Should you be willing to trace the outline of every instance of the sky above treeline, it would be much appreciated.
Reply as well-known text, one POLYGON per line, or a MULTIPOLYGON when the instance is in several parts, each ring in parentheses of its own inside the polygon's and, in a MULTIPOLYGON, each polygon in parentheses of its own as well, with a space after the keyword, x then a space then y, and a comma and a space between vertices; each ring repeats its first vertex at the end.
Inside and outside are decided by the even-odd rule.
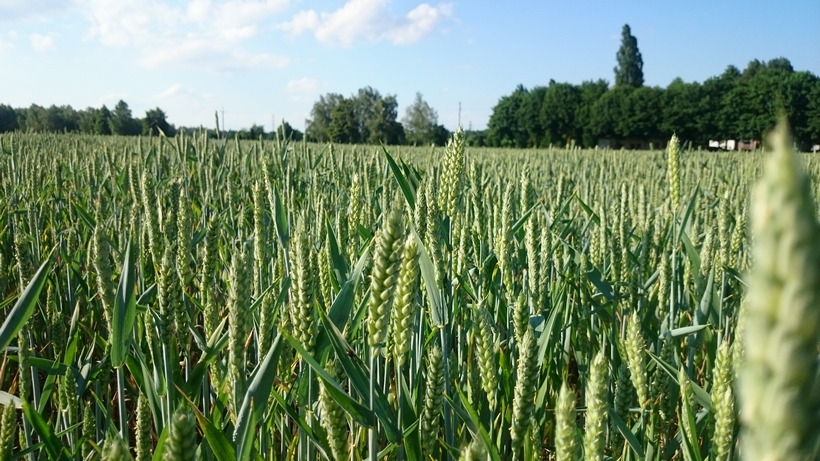
POLYGON ((127 102, 137 118, 150 108, 161 107, 175 126, 214 126, 214 111, 223 113, 227 129, 241 129, 258 123, 269 130, 283 119, 302 131, 313 104, 323 93, 339 93, 349 96, 365 85, 398 97, 400 119, 418 91, 439 114, 439 122, 452 131, 460 121, 465 128, 484 129, 498 99, 522 84, 528 88, 554 81, 575 83, 602 78, 611 83, 623 25, 629 23, 643 57, 645 84, 666 87, 674 78, 699 82, 723 72, 729 64, 744 69, 749 61, 787 57, 795 69, 820 74, 820 0, 698 0, 686 2, 640 1, 461 1, 424 3, 412 0, 358 0, 334 1, 263 0, 0 0, 0 103, 15 107, 69 105, 77 109, 127 102))

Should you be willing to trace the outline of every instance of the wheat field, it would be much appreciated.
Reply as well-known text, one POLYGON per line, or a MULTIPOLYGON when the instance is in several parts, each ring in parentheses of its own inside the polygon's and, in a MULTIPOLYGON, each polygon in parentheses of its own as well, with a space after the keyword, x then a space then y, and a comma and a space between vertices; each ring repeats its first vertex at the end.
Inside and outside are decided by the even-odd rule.
POLYGON ((782 129, 774 153, 712 153, 680 150, 676 138, 665 151, 515 150, 466 148, 458 131, 445 148, 393 148, 211 139, 204 136, 136 139, 71 135, 0 134, 0 302, 2 308, 0 386, 0 451, 3 459, 165 460, 332 459, 591 459, 812 459, 818 451, 817 361, 820 260, 814 189, 820 166, 815 158, 791 153, 782 129))

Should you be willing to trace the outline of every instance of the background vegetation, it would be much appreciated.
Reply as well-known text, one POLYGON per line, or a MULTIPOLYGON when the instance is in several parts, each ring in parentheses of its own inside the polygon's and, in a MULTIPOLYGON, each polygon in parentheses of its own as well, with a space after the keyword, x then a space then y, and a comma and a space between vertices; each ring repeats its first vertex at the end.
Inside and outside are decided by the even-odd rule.
MULTIPOLYGON (((485 130, 465 132, 465 142, 472 146, 515 147, 540 147, 574 145, 593 148, 601 138, 630 139, 650 141, 667 140, 674 132, 687 146, 706 147, 709 140, 744 139, 761 139, 784 112, 789 118, 798 148, 807 150, 820 142, 820 78, 810 72, 794 70, 788 59, 780 57, 766 62, 754 60, 742 71, 731 65, 720 75, 699 83, 676 79, 665 88, 644 86, 643 63, 637 40, 625 24, 614 70, 614 86, 602 79, 575 84, 550 81, 545 85, 528 89, 519 84, 511 94, 502 96, 494 108, 485 130)), ((284 133, 292 139, 349 144, 432 145, 443 146, 450 134, 439 122, 437 112, 418 93, 399 122, 398 103, 396 95, 384 95, 368 85, 348 97, 334 92, 323 95, 313 105, 304 133, 294 129, 286 120, 281 123, 284 133)), ((106 107, 77 110, 67 106, 15 108, 0 104, 0 133, 12 131, 39 132, 76 132, 89 134, 156 135, 161 131, 168 137, 181 130, 190 135, 204 128, 176 128, 160 108, 151 109, 141 118, 134 118, 126 102, 120 100, 112 111, 106 107)), ((243 139, 275 138, 263 125, 255 124, 248 128, 218 134, 243 139)), ((215 138, 220 130, 217 119, 216 129, 206 131, 215 138)))

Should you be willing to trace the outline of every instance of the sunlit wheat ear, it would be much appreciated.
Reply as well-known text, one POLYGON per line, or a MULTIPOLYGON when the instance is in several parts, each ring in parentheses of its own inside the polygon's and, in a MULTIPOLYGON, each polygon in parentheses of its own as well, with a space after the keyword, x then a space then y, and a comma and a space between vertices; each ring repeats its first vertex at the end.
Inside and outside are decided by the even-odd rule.
POLYGON ((714 430, 712 440, 712 459, 726 459, 729 451, 733 436, 735 419, 734 394, 732 387, 733 374, 731 361, 732 355, 732 349, 727 340, 719 345, 715 365, 713 383, 711 392, 712 404, 712 411, 714 415, 714 430))
POLYGON ((513 305, 513 318, 514 336, 517 342, 520 344, 529 326, 529 315, 530 317, 529 307, 527 301, 527 296, 524 290, 521 290, 513 305))
MULTIPOLYGON (((322 426, 327 432, 328 438, 333 456, 337 459, 342 459, 346 457, 348 448, 348 434, 349 430, 344 409, 335 401, 327 390, 324 380, 319 380, 320 389, 319 396, 320 421, 322 426)), ((342 376, 343 370, 338 360, 333 360, 326 368, 329 375, 335 379, 337 379, 342 376)))
POLYGON ((770 139, 775 151, 768 160, 763 176, 754 190, 751 219, 754 254, 754 262, 748 278, 749 288, 744 338, 745 346, 745 362, 740 374, 740 411, 742 426, 742 456, 747 460, 814 459, 820 423, 820 396, 816 388, 818 367, 817 346, 820 341, 820 247, 817 243, 820 236, 809 182, 789 144, 786 126, 782 122, 770 139))
POLYGON ((415 236, 411 234, 407 238, 403 248, 395 305, 392 318, 393 324, 393 334, 394 356, 397 363, 403 365, 410 347, 410 341, 412 333, 412 326, 418 306, 417 295, 418 276, 419 272, 418 263, 418 249, 415 236))
POLYGON ((513 277, 512 270, 512 255, 514 240, 512 233, 513 217, 513 184, 509 183, 505 189, 503 197, 503 201, 501 217, 501 229, 498 230, 496 243, 498 263, 502 274, 504 285, 507 290, 512 290, 513 277))
MULTIPOLYGON (((96 442, 95 433, 95 420, 91 404, 86 404, 83 411, 82 432, 83 436, 88 440, 96 442)), ((81 453, 84 459, 88 459, 94 451, 93 445, 89 443, 86 443, 82 445, 81 453)))
POLYGON ((137 403, 137 416, 136 439, 136 461, 148 461, 152 459, 152 449, 153 443, 151 433, 152 416, 148 398, 140 392, 137 403))
POLYGON ((213 217, 206 224, 207 230, 205 236, 204 246, 202 258, 202 276, 200 285, 201 301, 203 308, 203 319, 205 332, 208 338, 213 334, 220 320, 220 315, 219 308, 214 299, 214 275, 216 271, 216 264, 218 256, 219 223, 217 219, 213 217))
POLYGON ((608 405, 606 400, 607 396, 607 387, 609 383, 608 371, 608 364, 604 348, 592 359, 589 382, 587 383, 586 402, 587 409, 585 421, 584 448, 584 456, 586 460, 595 461, 603 461, 605 441, 605 424, 608 405))
POLYGON ((402 237, 402 221, 400 213, 394 212, 387 215, 383 224, 376 237, 376 248, 373 260, 373 272, 371 276, 371 296, 368 307, 368 343, 370 347, 381 347, 385 341, 398 278, 400 264, 402 237))
MULTIPOLYGON (((661 420, 665 423, 669 423, 673 421, 677 404, 678 395, 674 379, 664 370, 656 370, 658 391, 660 395, 660 403, 659 408, 661 420)), ((664 362, 675 365, 675 346, 671 338, 663 341, 661 352, 661 357, 664 362)))
POLYGON ((0 458, 7 459, 7 457, 10 453, 13 440, 17 430, 17 420, 16 409, 12 404, 2 406, 2 414, 0 417, 0 458))
POLYGON ((646 355, 644 342, 640 328, 638 315, 634 315, 629 318, 627 326, 627 336, 625 344, 627 355, 627 363, 633 383, 638 395, 639 405, 645 410, 649 400, 649 392, 647 380, 647 372, 645 359, 646 355))
POLYGON ((498 347, 491 323, 490 316, 483 306, 480 305, 476 308, 474 318, 478 329, 476 340, 476 350, 478 357, 478 363, 481 382, 481 386, 485 393, 491 410, 495 410, 498 388, 498 374, 497 367, 498 347))
POLYGON ((578 448, 576 419, 575 402, 575 393, 564 382, 560 388, 556 411, 556 432, 555 436, 556 452, 556 460, 563 461, 574 461, 578 455, 578 448))
POLYGON ((673 210, 677 211, 679 206, 680 196, 680 148, 679 141, 676 135, 673 135, 667 148, 668 156, 668 179, 673 210))
POLYGON ((420 432, 423 443, 422 447, 425 451, 425 457, 430 455, 440 428, 440 418, 444 389, 444 373, 441 349, 438 345, 433 345, 427 356, 427 368, 426 387, 420 424, 420 432))
MULTIPOLYGON (((234 251, 232 258, 229 276, 230 287, 228 301, 229 332, 228 355, 229 370, 236 390, 235 395, 237 401, 238 397, 244 390, 246 355, 244 345, 252 323, 250 312, 250 278, 248 272, 248 256, 243 245, 242 248, 234 251)), ((237 408, 241 405, 241 401, 234 402, 237 408)))
MULTIPOLYGON (((614 410, 622 419, 626 420, 633 393, 634 388, 630 380, 628 368, 624 360, 622 361, 617 371, 614 398, 614 410)), ((610 446, 618 451, 622 445, 624 440, 618 428, 612 419, 610 421, 610 446)))
POLYGON ((308 351, 312 353, 315 336, 316 313, 315 309, 316 291, 317 287, 313 254, 314 253, 304 226, 300 224, 297 228, 297 233, 293 242, 293 256, 294 266, 292 320, 296 337, 308 351))
POLYGON ((538 374, 538 345, 532 329, 528 327, 519 345, 519 355, 516 368, 516 378, 514 393, 511 434, 514 452, 520 452, 529 427, 534 395, 537 387, 536 381, 538 374))
POLYGON ((461 461, 483 461, 487 459, 487 455, 486 450, 482 442, 478 438, 474 438, 470 443, 463 448, 460 454, 459 459, 461 461))

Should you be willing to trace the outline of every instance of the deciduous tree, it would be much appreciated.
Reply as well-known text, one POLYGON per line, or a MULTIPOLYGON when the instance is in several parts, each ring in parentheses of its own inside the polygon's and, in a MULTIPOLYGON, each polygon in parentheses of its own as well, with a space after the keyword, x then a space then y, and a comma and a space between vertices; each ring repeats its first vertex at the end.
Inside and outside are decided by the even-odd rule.
POLYGON ((414 102, 406 109, 405 116, 402 121, 407 142, 414 145, 428 145, 437 141, 438 119, 438 114, 423 98, 421 93, 417 92, 414 102))

